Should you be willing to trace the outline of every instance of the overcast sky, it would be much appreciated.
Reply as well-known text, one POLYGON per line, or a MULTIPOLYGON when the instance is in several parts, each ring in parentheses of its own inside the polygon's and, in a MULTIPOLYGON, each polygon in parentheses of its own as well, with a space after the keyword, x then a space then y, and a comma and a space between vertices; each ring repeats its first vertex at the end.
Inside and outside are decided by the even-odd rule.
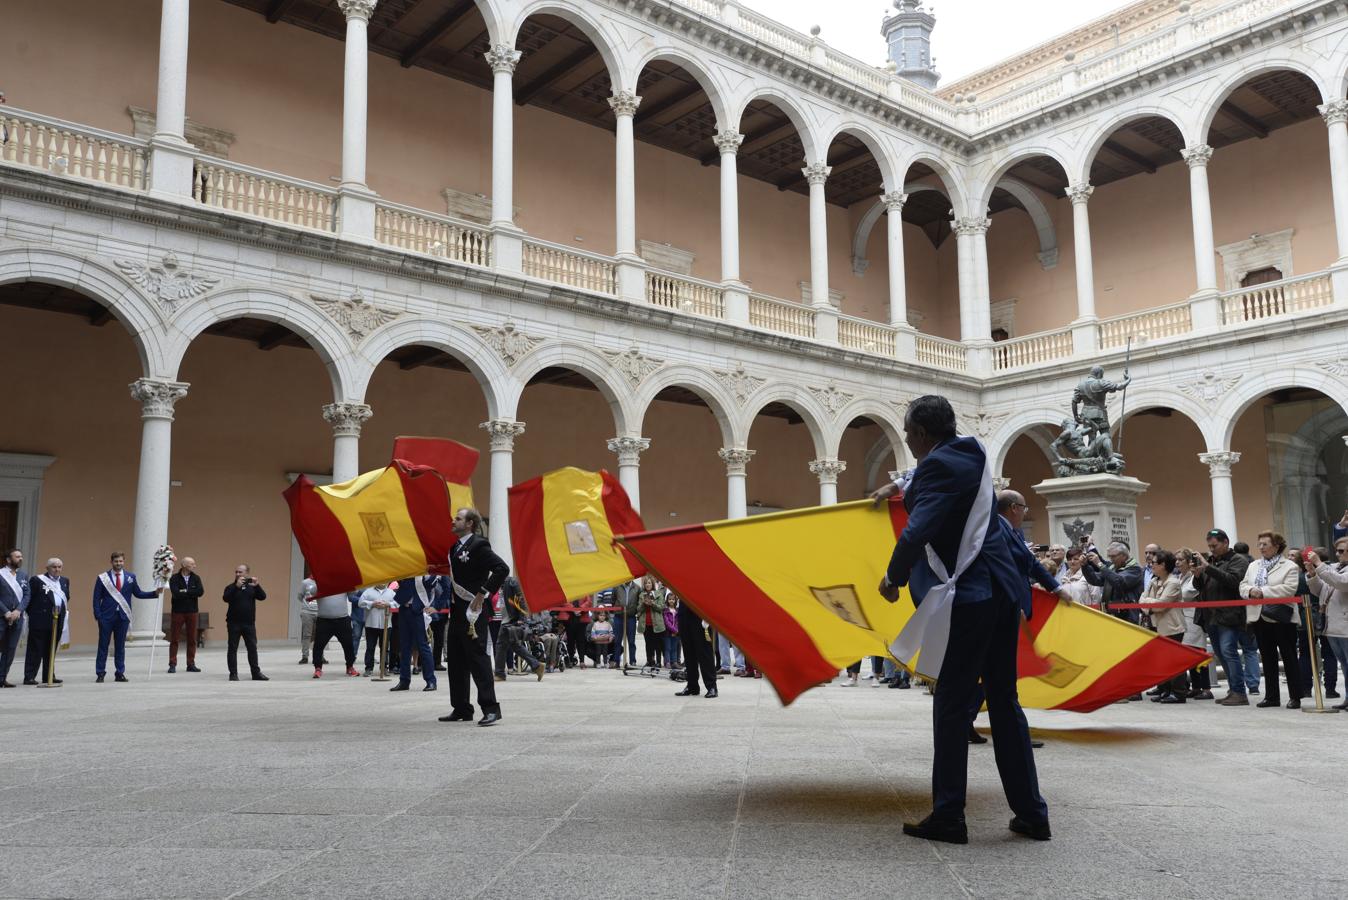
MULTIPOLYGON (((944 84, 997 62, 1125 5, 1125 0, 928 0, 924 4, 935 12, 937 22, 933 34, 934 56, 944 84)), ((881 20, 892 5, 886 0, 767 0, 740 0, 743 4, 807 34, 812 24, 821 26, 821 37, 831 46, 874 65, 886 61, 886 47, 879 31, 881 20)))

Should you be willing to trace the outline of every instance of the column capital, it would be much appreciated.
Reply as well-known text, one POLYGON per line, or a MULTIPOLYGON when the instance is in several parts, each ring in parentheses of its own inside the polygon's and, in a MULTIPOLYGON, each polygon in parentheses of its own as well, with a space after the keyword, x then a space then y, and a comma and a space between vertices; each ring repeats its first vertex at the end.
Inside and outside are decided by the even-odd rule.
POLYGON ((1185 163, 1192 169, 1207 166, 1213 154, 1213 148, 1207 144, 1198 144, 1180 151, 1185 163))
POLYGON ((757 452, 746 448, 722 448, 717 451, 717 455, 726 465, 727 476, 740 475, 745 475, 747 464, 757 452))
POLYGON ((129 384, 130 396, 142 403, 142 419, 158 418, 172 421, 176 402, 188 395, 189 383, 147 378, 141 378, 129 384))
POLYGON ((606 440, 607 448, 618 456, 619 466, 638 466, 640 459, 640 454, 649 448, 651 442, 649 438, 634 436, 621 436, 606 440))
POLYGON ((807 162, 804 168, 801 170, 804 177, 811 186, 820 185, 824 185, 833 168, 824 162, 819 162, 811 163, 807 162))
POLYGON ((1198 453, 1198 458, 1200 462, 1208 465, 1211 478, 1226 477, 1231 477, 1231 467, 1240 460, 1242 453, 1226 450, 1198 453))
POLYGON ((608 99, 608 103, 617 117, 628 116, 634 116, 643 99, 631 91, 625 90, 615 91, 608 99))
POLYGON ((998 492, 999 492, 1009 489, 1012 480, 1003 476, 996 476, 992 479, 994 488, 998 492))
POLYGON ((1348 99, 1340 99, 1331 101, 1316 107, 1327 125, 1343 124, 1348 121, 1348 99))
POLYGON ((337 0, 337 5, 348 21, 356 19, 368 22, 379 0, 337 0))
POLYGON ((908 194, 901 191, 880 194, 880 199, 886 206, 887 211, 891 213, 901 213, 904 206, 909 198, 908 194))
POLYGON ((985 236, 992 222, 986 217, 961 217, 955 219, 952 224, 952 229, 958 237, 965 236, 985 236))
POLYGON ((502 43, 492 45, 484 55, 493 72, 499 74, 513 74, 522 54, 511 45, 502 43))
POLYGON ((496 419, 481 423, 479 427, 488 431, 490 442, 490 448, 492 452, 513 452, 515 438, 525 432, 525 423, 519 421, 502 419, 496 419))
POLYGON ((1094 187, 1087 182, 1080 183, 1068 186, 1065 190, 1065 194, 1074 206, 1079 204, 1083 205, 1088 202, 1094 191, 1094 187))
POLYGON ((735 155, 746 136, 733 128, 719 131, 713 136, 713 141, 721 155, 735 155))
POLYGON ((847 467, 846 461, 834 458, 819 458, 809 462, 808 467, 811 473, 816 475, 821 484, 836 484, 838 477, 847 467))
POLYGON ((322 407, 322 417, 331 425, 336 436, 359 436, 363 425, 373 414, 372 409, 369 405, 361 403, 342 402, 327 404, 322 407))

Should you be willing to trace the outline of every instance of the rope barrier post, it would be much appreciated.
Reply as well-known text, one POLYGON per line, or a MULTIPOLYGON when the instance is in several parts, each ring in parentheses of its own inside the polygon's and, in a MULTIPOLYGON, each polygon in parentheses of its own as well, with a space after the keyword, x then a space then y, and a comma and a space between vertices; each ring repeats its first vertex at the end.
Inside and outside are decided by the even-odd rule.
POLYGON ((373 681, 385 681, 390 680, 387 674, 387 657, 388 635, 388 626, 390 618, 390 612, 387 608, 383 610, 383 624, 381 638, 380 663, 380 672, 379 676, 371 679, 373 681))
POLYGON ((1303 607, 1306 616, 1307 636, 1311 654, 1312 677, 1315 696, 1315 707, 1302 707, 1303 712, 1320 714, 1341 712, 1336 707, 1325 708, 1321 678, 1321 661, 1318 644, 1318 636, 1315 629, 1309 593, 1303 598, 1303 607))
POLYGON ((57 626, 59 622, 60 608, 54 605, 52 617, 52 638, 50 644, 47 676, 47 680, 37 686, 47 688, 62 687, 54 681, 54 663, 57 645, 59 639, 57 626))

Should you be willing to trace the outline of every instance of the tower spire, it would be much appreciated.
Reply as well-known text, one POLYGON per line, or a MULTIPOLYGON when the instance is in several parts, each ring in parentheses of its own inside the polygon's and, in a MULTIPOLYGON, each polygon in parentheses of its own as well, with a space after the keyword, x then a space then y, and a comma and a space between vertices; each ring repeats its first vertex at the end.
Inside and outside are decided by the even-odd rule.
POLYGON ((933 12, 923 8, 922 0, 894 0, 893 6, 896 12, 885 17, 880 31, 887 41, 889 58, 895 67, 898 76, 930 89, 935 88, 940 78, 931 53, 931 36, 936 20, 933 12))

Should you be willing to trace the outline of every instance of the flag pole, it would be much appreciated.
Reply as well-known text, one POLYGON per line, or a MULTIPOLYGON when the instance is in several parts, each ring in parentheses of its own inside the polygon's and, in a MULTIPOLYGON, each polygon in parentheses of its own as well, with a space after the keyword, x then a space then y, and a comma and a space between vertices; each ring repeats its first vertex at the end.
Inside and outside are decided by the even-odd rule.
POLYGON ((1125 384, 1122 391, 1119 422, 1119 439, 1117 453, 1122 456, 1124 438, 1124 426, 1126 418, 1126 400, 1128 385, 1127 380, 1130 373, 1131 347, 1134 336, 1130 334, 1127 340, 1125 363, 1125 384))
POLYGON ((60 608, 53 603, 52 626, 52 639, 50 643, 47 677, 46 681, 40 684, 39 687, 48 688, 60 687, 61 685, 55 682, 54 675, 54 663, 58 639, 58 631, 57 626, 59 622, 60 608))
POLYGON ((1310 595, 1306 594, 1303 598, 1303 607, 1306 618, 1308 644, 1310 648, 1315 701, 1315 707, 1303 707, 1302 711, 1309 713, 1336 713, 1340 711, 1337 707, 1325 707, 1321 679, 1322 663, 1318 645, 1318 637, 1315 631, 1310 595))

